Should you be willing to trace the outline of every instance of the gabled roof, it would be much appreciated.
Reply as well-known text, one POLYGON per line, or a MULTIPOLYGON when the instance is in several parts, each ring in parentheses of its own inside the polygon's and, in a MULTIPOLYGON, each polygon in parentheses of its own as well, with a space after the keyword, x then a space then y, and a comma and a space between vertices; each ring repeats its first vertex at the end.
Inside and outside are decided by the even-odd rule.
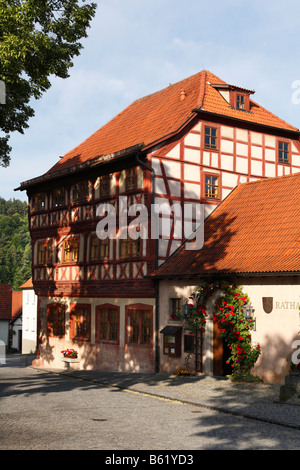
MULTIPOLYGON (((201 112, 211 113, 246 122, 295 132, 299 130, 274 115, 250 99, 250 112, 234 109, 226 100, 218 90, 219 87, 235 88, 208 71, 204 70, 192 76, 169 86, 160 91, 144 97, 135 101, 79 145, 67 153, 45 175, 67 170, 84 164, 100 157, 110 156, 138 146, 146 149, 176 134, 201 112)), ((250 94, 254 92, 242 89, 250 94)))
POLYGON ((32 277, 30 277, 24 284, 20 286, 20 289, 33 289, 32 277))
POLYGON ((152 278, 191 277, 204 275, 260 273, 300 273, 300 173, 293 175, 241 184, 235 188, 211 214, 204 223, 204 247, 199 250, 187 250, 184 243, 170 258, 155 271, 148 276, 152 278))
POLYGON ((22 292, 20 291, 15 291, 13 292, 12 293, 12 310, 11 314, 12 318, 11 322, 13 322, 19 318, 22 314, 22 292))

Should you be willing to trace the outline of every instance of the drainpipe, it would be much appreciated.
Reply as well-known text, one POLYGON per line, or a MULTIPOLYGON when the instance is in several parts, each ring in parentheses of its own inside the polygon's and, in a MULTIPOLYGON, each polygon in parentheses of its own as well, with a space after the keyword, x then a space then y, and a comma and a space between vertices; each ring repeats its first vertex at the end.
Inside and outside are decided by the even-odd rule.
MULTIPOLYGON (((159 338, 159 285, 157 280, 154 281, 155 289, 155 372, 159 374, 160 368, 160 361, 159 338)), ((155 200, 155 173, 153 168, 140 159, 138 154, 136 154, 136 160, 139 165, 143 166, 151 172, 152 191, 151 198, 151 207, 155 200)), ((158 238, 156 238, 155 257, 155 268, 159 267, 158 266, 158 238)))

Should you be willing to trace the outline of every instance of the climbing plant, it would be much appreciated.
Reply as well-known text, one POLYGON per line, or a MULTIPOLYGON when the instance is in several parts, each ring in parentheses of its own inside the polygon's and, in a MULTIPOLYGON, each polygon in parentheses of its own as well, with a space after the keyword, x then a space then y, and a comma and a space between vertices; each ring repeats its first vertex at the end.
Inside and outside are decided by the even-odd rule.
POLYGON ((244 313, 243 308, 250 300, 247 294, 243 293, 242 288, 230 284, 224 281, 218 281, 214 282, 203 282, 191 295, 189 299, 190 310, 188 316, 183 316, 184 328, 192 333, 199 329, 204 330, 207 316, 207 301, 217 290, 221 291, 220 295, 215 303, 214 309, 213 320, 218 326, 221 336, 229 347, 231 354, 227 361, 232 366, 232 380, 257 381, 262 381, 258 377, 251 375, 250 372, 257 360, 261 352, 260 345, 252 345, 250 333, 254 326, 254 321, 251 319, 246 319, 244 313))

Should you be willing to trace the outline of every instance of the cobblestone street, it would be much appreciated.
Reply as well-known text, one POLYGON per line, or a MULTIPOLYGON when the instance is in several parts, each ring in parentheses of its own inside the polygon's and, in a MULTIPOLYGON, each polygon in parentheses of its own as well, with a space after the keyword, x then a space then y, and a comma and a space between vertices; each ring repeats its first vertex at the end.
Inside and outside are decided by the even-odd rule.
MULTIPOLYGON (((161 450, 167 451, 228 450, 300 450, 300 430, 287 425, 279 425, 215 410, 198 404, 188 403, 176 399, 170 387, 170 399, 148 394, 145 387, 140 386, 141 390, 120 387, 115 384, 103 384, 84 378, 58 374, 53 371, 42 371, 24 365, 24 361, 12 356, 7 359, 6 365, 0 365, 0 450, 93 450, 114 451, 161 450)), ((300 408, 287 405, 278 405, 290 410, 295 408, 299 418, 300 408)), ((177 383, 178 393, 185 388, 184 381, 177 383)), ((192 383, 190 387, 200 387, 201 381, 192 383)), ((155 387, 149 388, 149 393, 154 393, 155 387)), ((212 397, 217 392, 211 389, 212 397)))

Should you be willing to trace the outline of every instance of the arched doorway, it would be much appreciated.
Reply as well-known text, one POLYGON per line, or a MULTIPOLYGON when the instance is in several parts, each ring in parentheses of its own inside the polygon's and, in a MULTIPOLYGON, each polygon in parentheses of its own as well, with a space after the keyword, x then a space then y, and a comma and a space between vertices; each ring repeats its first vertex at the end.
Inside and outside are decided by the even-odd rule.
POLYGON ((220 331, 217 324, 215 322, 213 325, 213 376, 224 376, 229 375, 233 372, 230 364, 226 364, 226 362, 230 356, 230 350, 229 348, 221 336, 220 331))

